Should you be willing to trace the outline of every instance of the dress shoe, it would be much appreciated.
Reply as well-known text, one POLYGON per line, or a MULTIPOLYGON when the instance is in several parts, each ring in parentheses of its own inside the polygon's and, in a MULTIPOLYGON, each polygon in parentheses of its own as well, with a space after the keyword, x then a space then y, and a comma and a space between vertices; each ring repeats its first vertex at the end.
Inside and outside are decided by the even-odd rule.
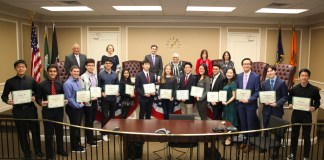
POLYGON ((37 155, 39 157, 44 157, 44 153, 41 151, 35 151, 35 155, 37 155))
POLYGON ((96 141, 88 141, 87 144, 88 144, 93 147, 94 147, 98 146, 96 141))
POLYGON ((60 156, 68 157, 69 154, 65 151, 61 150, 63 151, 57 151, 57 154, 62 155, 60 156))
POLYGON ((241 144, 240 147, 240 149, 243 149, 247 147, 247 144, 241 144))
POLYGON ((85 149, 81 146, 77 146, 73 148, 72 147, 72 152, 85 152, 85 149))

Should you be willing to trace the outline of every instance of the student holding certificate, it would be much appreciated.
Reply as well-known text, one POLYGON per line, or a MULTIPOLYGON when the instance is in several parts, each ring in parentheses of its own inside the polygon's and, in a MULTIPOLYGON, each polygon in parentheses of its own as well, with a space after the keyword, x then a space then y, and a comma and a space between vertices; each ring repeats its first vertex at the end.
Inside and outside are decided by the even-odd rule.
POLYGON ((197 101, 197 109, 199 114, 201 118, 201 120, 207 120, 207 92, 210 91, 210 79, 208 76, 208 72, 207 65, 205 64, 201 64, 198 69, 199 73, 199 74, 197 78, 197 82, 196 86, 202 88, 203 88, 203 95, 202 93, 201 97, 195 96, 195 97, 197 101))
MULTIPOLYGON (((312 114, 320 105, 320 100, 321 98, 319 92, 319 88, 309 83, 309 79, 311 75, 311 73, 308 69, 304 68, 299 71, 299 78, 301 82, 292 88, 290 91, 288 99, 289 108, 292 108, 293 110, 291 118, 291 124, 298 123, 312 123, 312 114), (295 98, 306 98, 310 100, 310 104, 297 104, 297 102, 294 102, 295 98), (301 110, 299 110, 301 107, 298 108, 298 110, 293 107, 297 105, 305 107, 301 110)), ((287 160, 295 160, 297 151, 299 133, 301 125, 292 125, 291 140, 291 154, 287 158, 287 160)), ((302 125, 302 132, 304 144, 304 149, 303 158, 308 160, 310 152, 311 146, 310 136, 312 125, 302 125)))
MULTIPOLYGON (((37 84, 34 78, 30 76, 26 75, 27 65, 26 60, 18 60, 14 63, 14 67, 17 73, 17 75, 7 80, 5 84, 3 92, 1 98, 3 102, 13 106, 12 112, 13 118, 18 119, 38 119, 37 110, 36 106, 34 104, 35 98, 29 93, 31 92, 35 94, 37 89, 37 84), (15 90, 16 91, 26 92, 24 97, 15 97, 9 98, 9 93, 14 94, 15 90), (26 99, 27 103, 17 103, 20 99, 26 99)), ((29 141, 29 130, 31 130, 32 136, 33 145, 35 153, 38 156, 42 158, 43 154, 41 150, 40 139, 40 132, 39 125, 38 121, 15 121, 15 125, 17 129, 17 132, 19 139, 21 149, 23 152, 25 160, 31 158, 31 153, 29 141)))
POLYGON ((151 113, 153 102, 153 97, 155 94, 155 92, 147 93, 145 91, 144 84, 150 84, 155 83, 155 78, 154 73, 149 72, 150 66, 151 64, 149 60, 145 59, 143 61, 142 68, 143 66, 143 71, 137 74, 135 82, 135 88, 138 94, 138 99, 140 106, 140 107, 139 119, 147 119, 151 119, 151 113))
POLYGON ((178 90, 183 90, 187 91, 187 95, 188 99, 179 99, 179 97, 176 99, 178 99, 182 102, 181 103, 180 102, 182 114, 186 114, 191 115, 193 112, 193 107, 194 97, 189 95, 190 91, 192 86, 195 86, 196 80, 196 76, 192 75, 192 65, 190 62, 186 62, 184 65, 184 70, 185 74, 184 75, 180 77, 179 87, 178 90))
POLYGON ((172 114, 174 109, 174 99, 176 95, 177 84, 177 80, 174 76, 173 78, 173 74, 171 70, 171 65, 169 64, 165 66, 163 74, 161 79, 161 83, 159 89, 159 94, 158 98, 161 99, 162 106, 164 114, 164 119, 169 119, 169 114, 172 114), (171 95, 160 95, 162 94, 161 90, 171 90, 171 95), (162 97, 170 97, 170 99, 164 98, 162 97))
MULTIPOLYGON (((56 81, 57 72, 58 70, 56 65, 54 64, 50 64, 47 68, 47 70, 48 78, 40 83, 38 88, 37 103, 43 107, 42 110, 42 118, 45 119, 53 121, 62 122, 63 122, 64 110, 64 105, 59 107, 51 108, 49 106, 48 95, 60 95, 64 94, 63 89, 63 84, 57 80, 56 81)), ((49 122, 44 121, 43 124, 44 124, 45 140, 46 155, 46 159, 54 159, 55 157, 53 146, 53 138, 54 132, 55 130, 56 144, 56 153, 62 156, 68 156, 68 152, 64 151, 63 138, 63 126, 60 124, 49 122)), ((65 101, 64 98, 63 101, 65 101)))
MULTIPOLYGON (((221 68, 219 64, 215 63, 214 65, 213 63, 212 73, 213 71, 213 76, 211 84, 211 91, 214 92, 218 92, 223 89, 224 82, 223 82, 225 77, 224 76, 222 72, 221 74, 220 68, 221 68)), ((223 107, 222 102, 211 102, 211 106, 213 111, 214 119, 215 120, 220 120, 222 119, 223 107)))
POLYGON ((126 119, 129 111, 131 107, 132 103, 130 102, 134 102, 135 95, 134 90, 134 86, 133 86, 131 81, 129 69, 123 69, 121 73, 120 83, 119 84, 121 100, 120 101, 122 105, 122 109, 121 116, 122 119, 126 119), (133 88, 131 94, 127 93, 126 90, 127 87, 133 88))
MULTIPOLYGON (((93 59, 87 59, 85 63, 86 72, 85 73, 81 75, 82 85, 83 83, 83 88, 85 88, 85 90, 90 90, 91 87, 96 88, 94 87, 98 87, 98 83, 97 76, 94 72, 95 66, 95 60, 93 59)), ((83 107, 84 113, 84 117, 85 115, 84 121, 85 127, 93 128, 93 124, 97 110, 98 106, 98 102, 97 98, 99 97, 94 97, 91 93, 91 100, 90 102, 86 102, 84 108, 83 107)), ((86 143, 92 146, 97 146, 97 142, 95 138, 92 130, 85 130, 85 133, 87 141, 86 143)))
MULTIPOLYGON (((116 93, 116 95, 106 95, 105 91, 106 87, 106 85, 119 85, 119 83, 118 76, 116 72, 112 70, 113 63, 112 60, 107 58, 104 62, 104 67, 105 69, 100 71, 98 78, 99 85, 102 89, 102 96, 103 98, 101 103, 101 107, 102 117, 101 126, 104 127, 109 119, 111 119, 115 118, 116 98, 116 96, 119 96, 119 91, 115 91, 116 93)), ((107 135, 103 135, 103 139, 104 141, 108 141, 108 137, 107 135)))
MULTIPOLYGON (((66 98, 68 99, 68 103, 66 106, 66 112, 69 118, 71 124, 81 126, 83 111, 84 103, 82 102, 77 102, 78 97, 76 96, 77 91, 79 91, 83 90, 80 78, 80 70, 78 66, 75 65, 70 68, 70 76, 68 80, 63 84, 63 88, 65 97, 66 98)), ((80 130, 79 128, 71 127, 70 130, 71 148, 72 152, 85 152, 85 150, 83 146, 81 146, 81 141, 80 130)))

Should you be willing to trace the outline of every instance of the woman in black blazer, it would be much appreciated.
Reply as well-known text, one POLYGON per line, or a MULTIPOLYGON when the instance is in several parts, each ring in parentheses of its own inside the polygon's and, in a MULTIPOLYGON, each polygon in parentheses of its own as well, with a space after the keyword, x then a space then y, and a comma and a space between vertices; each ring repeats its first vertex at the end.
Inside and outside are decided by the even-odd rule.
POLYGON ((120 101, 122 105, 122 109, 121 116, 122 119, 126 119, 130 108, 133 104, 135 95, 134 93, 130 95, 125 93, 126 91, 126 85, 134 85, 131 82, 129 69, 123 69, 121 75, 120 83, 119 86, 121 99, 120 101))

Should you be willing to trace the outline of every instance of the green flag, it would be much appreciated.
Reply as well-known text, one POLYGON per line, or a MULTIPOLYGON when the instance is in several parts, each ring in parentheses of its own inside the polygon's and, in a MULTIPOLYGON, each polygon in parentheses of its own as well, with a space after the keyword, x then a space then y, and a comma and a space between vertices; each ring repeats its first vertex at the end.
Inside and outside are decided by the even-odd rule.
POLYGON ((45 79, 49 78, 48 77, 47 72, 47 67, 49 66, 50 62, 50 58, 48 45, 47 30, 46 26, 45 26, 44 41, 45 39, 44 48, 44 67, 43 74, 45 79))

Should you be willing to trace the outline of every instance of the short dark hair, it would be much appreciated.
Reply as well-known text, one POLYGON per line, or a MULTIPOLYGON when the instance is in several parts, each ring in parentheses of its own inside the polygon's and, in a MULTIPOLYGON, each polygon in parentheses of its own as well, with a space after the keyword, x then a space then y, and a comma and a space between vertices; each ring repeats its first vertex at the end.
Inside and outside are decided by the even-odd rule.
POLYGON ((26 68, 27 66, 27 64, 25 60, 17 60, 16 62, 15 60, 14 67, 15 69, 17 65, 20 64, 24 64, 26 68))
POLYGON ((205 49, 204 49, 201 51, 200 58, 202 58, 202 56, 205 52, 206 54, 206 58, 208 58, 208 51, 205 49))
POLYGON ((275 71, 277 71, 277 67, 274 65, 269 65, 267 68, 267 70, 270 68, 275 71))
POLYGON ((155 48, 158 49, 158 46, 156 45, 151 45, 151 50, 153 47, 157 47, 155 48))
POLYGON ((144 59, 142 63, 143 64, 147 63, 151 64, 149 60, 148 59, 144 59))
POLYGON ((108 48, 111 46, 113 49, 114 52, 114 46, 112 44, 108 44, 106 48, 107 53, 108 52, 108 48))
POLYGON ((58 70, 58 68, 56 64, 49 64, 49 65, 46 70, 47 70, 47 73, 51 68, 55 68, 57 72, 58 70))
POLYGON ((222 59, 225 60, 225 57, 224 59, 226 52, 229 56, 229 60, 231 60, 231 55, 229 51, 225 51, 222 56, 222 59))
POLYGON ((103 63, 106 63, 108 61, 112 63, 114 62, 109 58, 108 57, 104 59, 103 63))
POLYGON ((191 66, 189 67, 192 68, 192 63, 188 62, 185 62, 183 66, 185 67, 187 65, 191 66))
POLYGON ((87 65, 89 63, 94 63, 95 65, 95 60, 91 58, 90 58, 86 60, 85 65, 87 65))
POLYGON ((213 68, 215 66, 219 68, 220 70, 221 68, 220 63, 219 65, 216 61, 216 63, 213 63, 213 68))
POLYGON ((243 62, 246 60, 249 60, 251 65, 252 65, 252 60, 249 58, 244 58, 241 62, 242 67, 243 66, 243 62))
POLYGON ((300 68, 299 74, 299 78, 302 72, 304 72, 308 73, 309 78, 311 75, 311 73, 309 69, 305 68, 301 69, 300 68))
POLYGON ((80 71, 80 67, 77 65, 73 65, 72 67, 71 65, 70 72, 74 69, 79 69, 80 71))

